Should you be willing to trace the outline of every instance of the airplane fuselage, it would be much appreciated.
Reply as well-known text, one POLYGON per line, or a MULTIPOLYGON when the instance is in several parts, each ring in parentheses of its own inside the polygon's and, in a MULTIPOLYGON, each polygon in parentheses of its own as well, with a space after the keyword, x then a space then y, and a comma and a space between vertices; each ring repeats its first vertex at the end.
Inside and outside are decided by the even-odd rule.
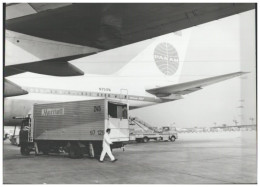
MULTIPOLYGON (((157 97, 145 91, 146 89, 158 86, 162 86, 169 82, 165 82, 165 79, 158 78, 153 80, 145 78, 138 78, 124 77, 118 78, 113 76, 109 76, 105 78, 100 76, 94 77, 87 77, 81 78, 78 81, 73 78, 64 78, 59 82, 55 76, 52 81, 48 81, 48 86, 43 85, 42 87, 34 87, 29 84, 21 87, 26 90, 30 93, 30 94, 13 98, 5 98, 4 102, 5 106, 4 117, 4 125, 19 125, 20 121, 12 118, 15 117, 26 117, 32 110, 34 103, 38 103, 62 102, 74 100, 89 100, 103 98, 120 101, 128 102, 131 109, 139 108, 156 104, 175 100, 181 98, 170 99, 157 97), (68 84, 70 89, 66 89, 68 84)), ((31 79, 29 83, 33 83, 31 79)), ((38 84, 39 80, 37 80, 38 84)))

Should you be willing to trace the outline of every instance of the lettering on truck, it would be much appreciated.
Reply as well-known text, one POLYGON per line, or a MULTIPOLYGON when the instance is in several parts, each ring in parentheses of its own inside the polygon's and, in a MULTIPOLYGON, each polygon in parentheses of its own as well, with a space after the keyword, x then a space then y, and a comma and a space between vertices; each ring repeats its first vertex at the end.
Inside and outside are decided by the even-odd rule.
POLYGON ((41 112, 41 116, 51 116, 60 115, 64 115, 64 108, 50 108, 52 109, 46 108, 48 109, 42 109, 41 112))

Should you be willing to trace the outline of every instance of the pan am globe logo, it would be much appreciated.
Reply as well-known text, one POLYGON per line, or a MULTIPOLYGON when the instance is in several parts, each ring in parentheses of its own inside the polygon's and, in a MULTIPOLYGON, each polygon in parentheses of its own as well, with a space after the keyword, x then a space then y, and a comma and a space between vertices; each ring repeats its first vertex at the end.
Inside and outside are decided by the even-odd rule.
POLYGON ((154 50, 154 59, 157 66, 159 70, 163 73, 168 76, 174 75, 176 72, 179 66, 179 59, 178 54, 175 48, 170 44, 166 42, 164 42, 157 45, 154 50))

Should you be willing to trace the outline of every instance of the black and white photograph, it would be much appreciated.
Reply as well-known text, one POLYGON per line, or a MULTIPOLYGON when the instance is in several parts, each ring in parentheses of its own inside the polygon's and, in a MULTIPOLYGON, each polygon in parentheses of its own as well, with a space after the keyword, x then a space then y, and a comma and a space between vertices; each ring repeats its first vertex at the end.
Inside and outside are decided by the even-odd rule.
POLYGON ((29 2, 2 2, 3 16, 2 23, 3 27, 2 104, 3 111, 2 126, 2 184, 176 184, 258 184, 257 140, 257 2, 251 2, 138 2, 121 2, 29 2))

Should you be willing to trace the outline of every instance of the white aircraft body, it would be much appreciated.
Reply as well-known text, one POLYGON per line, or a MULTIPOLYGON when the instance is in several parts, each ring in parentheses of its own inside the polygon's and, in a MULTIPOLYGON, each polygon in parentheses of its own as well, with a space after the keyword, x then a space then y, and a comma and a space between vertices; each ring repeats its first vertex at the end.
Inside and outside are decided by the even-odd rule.
MULTIPOLYGON (((4 123, 6 125, 13 125, 18 123, 20 121, 12 119, 15 117, 24 117, 32 112, 33 103, 60 102, 75 100, 86 100, 104 98, 121 101, 128 102, 131 109, 139 108, 143 107, 177 100, 183 98, 183 95, 199 90, 208 85, 245 74, 243 71, 234 73, 203 79, 186 83, 175 84, 151 89, 146 89, 144 88, 151 84, 151 80, 145 80, 133 78, 125 78, 105 77, 92 77, 83 81, 85 84, 80 84, 78 80, 79 85, 83 85, 81 89, 75 85, 75 89, 63 89, 50 86, 49 88, 37 87, 21 87, 26 90, 31 94, 20 96, 16 98, 5 98, 4 123)), ((67 84, 71 85, 68 80, 67 84)))
MULTIPOLYGON (((77 100, 85 100, 101 98, 106 98, 121 101, 128 102, 131 109, 139 108, 143 107, 182 99, 185 95, 200 90, 206 86, 244 74, 244 72, 238 72, 195 80, 188 82, 180 82, 180 78, 182 74, 183 63, 184 63, 191 29, 182 30, 182 35, 180 36, 173 33, 152 39, 151 41, 147 41, 118 49, 114 49, 123 53, 135 45, 140 45, 144 48, 120 69, 116 73, 109 75, 86 74, 79 77, 65 77, 61 78, 32 74, 27 75, 28 79, 24 79, 24 74, 17 75, 12 81, 21 86, 23 90, 25 90, 30 94, 13 98, 5 98, 5 112, 4 121, 5 125, 12 125, 17 124, 18 120, 11 119, 14 117, 21 117, 31 113, 32 107, 34 103, 54 102, 77 100)), ((105 58, 102 52, 91 57, 94 61, 99 62, 97 59, 101 59, 99 66, 105 69, 99 71, 104 71, 109 68, 118 68, 114 66, 123 66, 119 63, 111 62, 105 58)), ((92 63, 85 63, 90 60, 83 58, 72 62, 73 64, 81 69, 98 69, 91 67, 97 65, 92 63)))

